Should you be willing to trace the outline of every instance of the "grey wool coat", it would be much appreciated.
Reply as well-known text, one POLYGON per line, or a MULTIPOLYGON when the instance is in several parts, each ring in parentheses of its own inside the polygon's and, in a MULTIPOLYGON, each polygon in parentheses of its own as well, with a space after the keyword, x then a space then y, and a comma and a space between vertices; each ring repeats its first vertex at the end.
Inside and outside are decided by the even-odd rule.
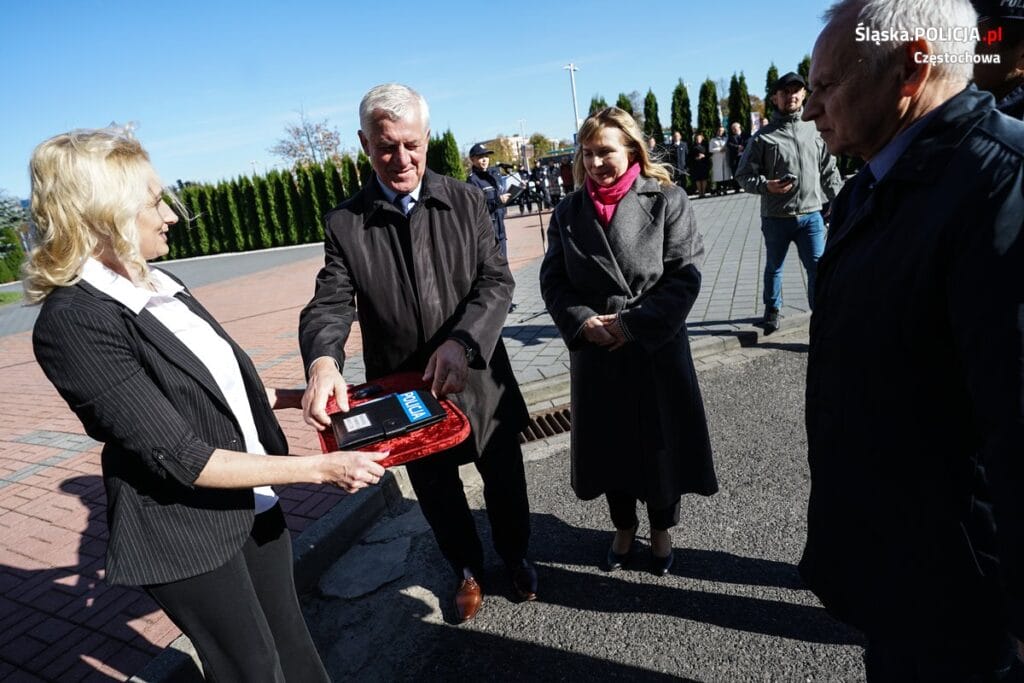
POLYGON ((584 188, 569 195, 554 210, 548 231, 549 246, 540 271, 541 289, 547 308, 571 352, 572 431, 571 438, 572 487, 579 498, 590 499, 612 490, 631 494, 656 509, 673 505, 682 493, 714 494, 717 488, 704 409, 690 351, 685 320, 699 292, 703 246, 685 193, 677 186, 666 186, 641 175, 619 204, 607 230, 598 222, 593 203, 584 188), (579 333, 584 322, 593 315, 619 313, 630 342, 611 352, 588 342, 579 333))

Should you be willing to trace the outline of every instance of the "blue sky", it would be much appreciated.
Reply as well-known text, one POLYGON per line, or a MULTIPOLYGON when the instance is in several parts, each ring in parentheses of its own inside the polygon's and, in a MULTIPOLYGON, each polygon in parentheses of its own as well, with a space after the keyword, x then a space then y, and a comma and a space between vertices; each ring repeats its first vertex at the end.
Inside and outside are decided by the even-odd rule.
POLYGON ((612 104, 619 93, 654 88, 663 123, 668 123, 671 92, 679 77, 688 84, 694 105, 701 82, 744 71, 752 94, 762 94, 767 67, 773 60, 781 72, 794 69, 813 44, 828 0, 623 2, 360 2, 228 2, 180 0, 158 3, 87 0, 15 0, 5 5, 0 37, 4 98, 0 119, 0 188, 21 198, 28 195, 27 161, 35 144, 68 129, 132 121, 163 179, 208 181, 266 170, 282 162, 268 152, 301 107, 312 119, 326 119, 341 132, 343 148, 356 148, 358 100, 367 89, 381 82, 400 81, 420 90, 430 103, 434 131, 451 128, 464 151, 475 141, 519 132, 521 118, 526 135, 539 131, 552 138, 572 136, 573 113, 567 63, 576 62, 578 103, 582 113, 596 92, 612 104))

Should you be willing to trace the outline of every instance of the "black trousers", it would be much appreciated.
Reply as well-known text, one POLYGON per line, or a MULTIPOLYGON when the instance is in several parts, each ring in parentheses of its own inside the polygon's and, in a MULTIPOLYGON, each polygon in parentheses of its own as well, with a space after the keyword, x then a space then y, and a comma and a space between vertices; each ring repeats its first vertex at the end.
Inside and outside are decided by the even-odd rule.
POLYGON ((1024 665, 1017 658, 1016 645, 1009 633, 994 624, 979 624, 957 623, 932 629, 924 628, 918 632, 898 637, 869 637, 864 657, 867 683, 1024 683, 1024 665))
MULTIPOLYGON (((425 517, 432 529, 441 551, 457 575, 461 577, 464 567, 478 574, 483 570, 483 550, 458 471, 459 464, 471 457, 469 444, 463 444, 452 449, 406 464, 408 475, 425 517)), ((521 448, 514 439, 492 439, 475 463, 483 481, 485 503, 496 551, 506 564, 514 565, 526 557, 530 532, 529 506, 521 448)))
POLYGON ((256 516, 250 537, 237 555, 226 564, 205 574, 170 583, 145 586, 146 590, 195 646, 201 660, 206 680, 230 682, 321 682, 330 680, 313 643, 299 605, 294 583, 291 541, 280 505, 256 516))
MULTIPOLYGON (((638 522, 636 511, 637 499, 629 494, 621 492, 611 491, 605 493, 611 518, 616 529, 628 530, 637 526, 638 522)), ((675 505, 665 508, 652 508, 647 505, 647 511, 650 527, 656 530, 666 530, 678 525, 680 517, 680 499, 676 499, 675 505)))

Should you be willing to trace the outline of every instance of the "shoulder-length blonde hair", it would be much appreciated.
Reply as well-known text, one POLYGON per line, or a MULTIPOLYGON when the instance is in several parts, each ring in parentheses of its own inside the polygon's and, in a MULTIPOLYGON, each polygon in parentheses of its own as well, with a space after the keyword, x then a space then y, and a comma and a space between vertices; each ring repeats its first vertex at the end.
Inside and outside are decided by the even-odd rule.
POLYGON ((632 159, 640 164, 641 175, 655 179, 662 185, 669 185, 673 184, 669 165, 656 163, 651 160, 643 134, 635 120, 628 112, 616 107, 608 107, 597 112, 586 119, 579 131, 577 137, 578 144, 573 163, 574 180, 577 187, 582 187, 586 178, 586 171, 583 159, 583 145, 593 140, 603 128, 617 128, 623 133, 627 146, 631 153, 632 159))
POLYGON ((56 288, 77 283, 85 259, 107 249, 142 280, 148 279, 149 271, 138 250, 137 215, 152 198, 148 184, 153 172, 147 153, 125 128, 112 126, 104 129, 76 130, 55 136, 36 146, 30 162, 31 186, 31 211, 40 240, 24 266, 23 281, 26 299, 37 304, 56 288))

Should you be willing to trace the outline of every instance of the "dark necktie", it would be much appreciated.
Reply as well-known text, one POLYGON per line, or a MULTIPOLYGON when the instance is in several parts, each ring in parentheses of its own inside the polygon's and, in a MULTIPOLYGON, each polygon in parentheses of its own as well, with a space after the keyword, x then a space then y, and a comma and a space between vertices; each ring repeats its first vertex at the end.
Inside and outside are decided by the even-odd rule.
POLYGON ((397 194, 393 202, 394 204, 404 215, 408 215, 413 199, 409 194, 397 194))

